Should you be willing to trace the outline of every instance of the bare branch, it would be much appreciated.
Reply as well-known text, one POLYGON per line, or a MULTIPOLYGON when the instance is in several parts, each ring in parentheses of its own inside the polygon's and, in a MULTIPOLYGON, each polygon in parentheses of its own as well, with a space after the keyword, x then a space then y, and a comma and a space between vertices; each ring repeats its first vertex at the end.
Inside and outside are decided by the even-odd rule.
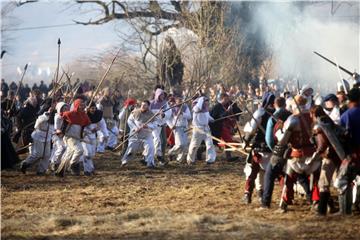
POLYGON ((38 0, 27 0, 25 1, 18 1, 16 2, 16 6, 19 7, 26 4, 31 3, 38 2, 38 0))
POLYGON ((100 6, 104 11, 104 16, 96 20, 89 19, 91 20, 85 22, 74 20, 74 22, 79 24, 86 25, 96 25, 106 23, 112 20, 117 19, 143 18, 155 18, 169 20, 177 20, 180 16, 180 12, 169 12, 162 9, 160 5, 157 1, 150 1, 149 8, 142 10, 129 10, 125 5, 125 4, 119 1, 113 1, 108 4, 103 1, 81 0, 76 0, 77 3, 82 4, 95 4, 100 6), (120 7, 122 11, 117 12, 116 6, 120 7), (110 5, 112 9, 109 9, 110 5))

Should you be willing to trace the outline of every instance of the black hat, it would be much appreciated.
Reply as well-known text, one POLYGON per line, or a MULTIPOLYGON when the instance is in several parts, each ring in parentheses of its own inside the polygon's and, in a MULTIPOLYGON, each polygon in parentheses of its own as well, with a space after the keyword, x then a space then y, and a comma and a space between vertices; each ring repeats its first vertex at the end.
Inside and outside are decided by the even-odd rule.
POLYGON ((353 88, 348 92, 348 96, 347 94, 349 101, 354 102, 359 102, 360 100, 360 89, 358 88, 353 88))
POLYGON ((325 102, 329 101, 338 102, 338 99, 336 95, 334 94, 327 94, 329 95, 325 96, 323 101, 325 102))

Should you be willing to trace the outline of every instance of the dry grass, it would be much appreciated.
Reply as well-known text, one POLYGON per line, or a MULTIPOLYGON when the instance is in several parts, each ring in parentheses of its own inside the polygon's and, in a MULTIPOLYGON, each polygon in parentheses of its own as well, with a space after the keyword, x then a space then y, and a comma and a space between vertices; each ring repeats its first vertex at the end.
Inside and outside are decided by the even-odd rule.
POLYGON ((273 208, 265 211, 255 211, 259 206, 256 200, 249 206, 241 202, 244 184, 243 162, 228 163, 221 160, 209 167, 203 162, 199 162, 193 167, 172 163, 162 169, 149 170, 136 161, 131 162, 127 169, 120 169, 119 157, 112 153, 97 155, 96 162, 98 171, 95 177, 78 177, 68 176, 63 179, 52 176, 38 177, 31 171, 25 176, 16 171, 2 171, 1 181, 2 219, 1 231, 3 239, 204 239, 360 239, 360 215, 349 217, 330 216, 325 218, 315 216, 299 195, 294 206, 285 214, 276 213, 280 190, 276 185, 275 190, 273 208))

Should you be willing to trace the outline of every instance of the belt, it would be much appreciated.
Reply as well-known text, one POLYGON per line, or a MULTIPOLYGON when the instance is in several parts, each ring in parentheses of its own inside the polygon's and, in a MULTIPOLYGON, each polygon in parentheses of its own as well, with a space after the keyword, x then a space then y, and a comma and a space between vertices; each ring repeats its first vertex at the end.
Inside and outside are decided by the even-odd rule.
POLYGON ((312 147, 305 147, 301 149, 297 149, 293 148, 291 150, 291 155, 289 156, 297 158, 304 157, 308 157, 312 156, 312 155, 315 151, 316 150, 312 147))

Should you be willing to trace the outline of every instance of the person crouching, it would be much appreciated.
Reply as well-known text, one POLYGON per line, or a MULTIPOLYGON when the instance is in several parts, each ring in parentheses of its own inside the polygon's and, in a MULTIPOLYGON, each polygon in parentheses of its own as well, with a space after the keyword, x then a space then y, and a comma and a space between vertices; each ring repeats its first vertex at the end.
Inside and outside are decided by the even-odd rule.
POLYGON ((74 106, 73 110, 61 113, 64 120, 64 127, 63 125, 64 133, 64 141, 67 147, 61 162, 56 172, 56 176, 64 177, 65 173, 69 165, 74 175, 80 175, 80 158, 83 153, 83 148, 81 143, 83 128, 91 123, 89 118, 85 111, 85 104, 82 99, 78 99, 74 101, 74 106))
POLYGON ((63 122, 62 115, 61 117, 62 112, 69 111, 70 108, 68 104, 64 102, 58 102, 56 106, 56 111, 54 119, 54 133, 52 137, 53 144, 52 155, 51 153, 50 164, 50 169, 51 171, 55 171, 59 165, 62 157, 66 149, 65 142, 64 144, 63 137, 62 128, 63 122))
POLYGON ((97 131, 103 131, 107 128, 105 120, 103 118, 103 112, 100 110, 98 110, 95 103, 91 103, 91 104, 87 112, 87 114, 92 124, 87 125, 84 129, 84 137, 81 143, 83 147, 84 151, 83 159, 84 175, 89 176, 94 174, 95 168, 93 162, 93 158, 96 152, 96 135, 97 131))
POLYGON ((33 142, 30 148, 30 153, 26 159, 21 163, 21 171, 25 174, 27 169, 31 166, 34 162, 39 161, 37 169, 37 175, 44 175, 47 169, 49 164, 49 160, 51 152, 50 147, 50 143, 52 136, 53 129, 54 109, 52 106, 49 106, 49 109, 45 110, 45 112, 37 118, 34 126, 34 130, 31 135, 33 142))
POLYGON ((128 146, 126 151, 122 159, 122 166, 125 166, 133 155, 135 153, 143 149, 143 155, 146 161, 147 167, 151 168, 155 167, 154 159, 154 155, 155 151, 152 132, 155 127, 156 127, 154 121, 149 121, 153 116, 152 112, 149 109, 150 102, 146 100, 141 103, 140 108, 134 110, 130 115, 127 122, 130 128, 130 136, 128 146))

